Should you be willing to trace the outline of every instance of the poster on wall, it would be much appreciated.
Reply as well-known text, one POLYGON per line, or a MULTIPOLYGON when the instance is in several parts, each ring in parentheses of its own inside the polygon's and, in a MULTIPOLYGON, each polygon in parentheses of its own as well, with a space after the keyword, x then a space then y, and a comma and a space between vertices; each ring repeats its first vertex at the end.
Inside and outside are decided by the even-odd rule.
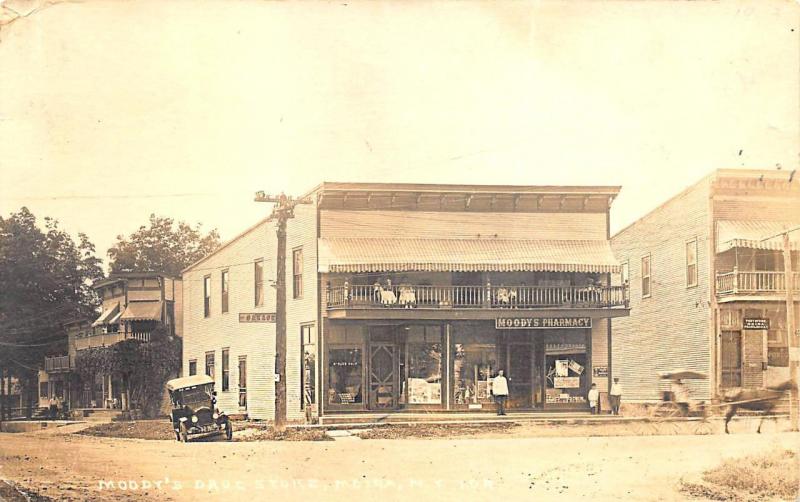
POLYGON ((554 387, 559 389, 574 388, 580 388, 580 377, 554 377, 554 387))
POLYGON ((555 377, 568 377, 569 360, 555 360, 555 377))
POLYGON ((584 367, 575 361, 570 359, 569 364, 569 369, 581 376, 582 372, 583 374, 584 368, 584 367))

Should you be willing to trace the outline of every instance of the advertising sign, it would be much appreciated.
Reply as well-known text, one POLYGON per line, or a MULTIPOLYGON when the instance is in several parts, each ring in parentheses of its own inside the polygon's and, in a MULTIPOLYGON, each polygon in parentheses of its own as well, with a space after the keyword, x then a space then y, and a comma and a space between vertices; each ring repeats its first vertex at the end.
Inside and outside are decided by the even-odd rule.
POLYGON ((743 329, 748 330, 769 330, 769 319, 757 318, 743 318, 743 329))
POLYGON ((559 389, 570 388, 580 388, 580 377, 554 377, 554 387, 559 389))
POLYGON ((541 329, 592 328, 592 319, 589 317, 554 317, 550 318, 536 317, 526 317, 516 318, 503 317, 495 319, 496 323, 496 329, 541 329))
POLYGON ((276 313, 239 313, 239 323, 272 323, 276 322, 276 313))

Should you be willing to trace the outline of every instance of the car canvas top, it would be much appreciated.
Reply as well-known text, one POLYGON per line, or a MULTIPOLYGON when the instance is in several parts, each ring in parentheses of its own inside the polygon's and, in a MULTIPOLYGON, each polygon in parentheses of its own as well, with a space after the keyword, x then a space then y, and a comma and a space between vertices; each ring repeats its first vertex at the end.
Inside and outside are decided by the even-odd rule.
POLYGON ((210 376, 204 375, 191 375, 193 376, 182 377, 170 380, 166 384, 167 390, 172 391, 212 383, 213 385, 214 381, 210 376))

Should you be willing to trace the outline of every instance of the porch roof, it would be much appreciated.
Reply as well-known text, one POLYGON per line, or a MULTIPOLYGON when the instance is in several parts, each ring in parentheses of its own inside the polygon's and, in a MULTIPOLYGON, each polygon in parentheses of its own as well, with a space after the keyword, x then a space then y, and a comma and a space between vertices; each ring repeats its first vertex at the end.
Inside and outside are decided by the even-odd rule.
POLYGON ((783 239, 781 233, 790 230, 796 230, 789 233, 790 243, 790 248, 794 250, 800 250, 800 222, 787 222, 761 221, 723 220, 717 222, 717 252, 723 252, 738 247, 766 250, 783 250, 783 239))
POLYGON ((107 324, 111 324, 117 320, 119 316, 120 306, 119 301, 111 307, 103 311, 99 318, 92 323, 92 327, 94 327, 107 324))
POLYGON ((319 239, 319 272, 326 273, 403 272, 410 271, 443 272, 497 272, 534 271, 616 273, 620 269, 607 240, 524 240, 502 239, 402 239, 338 238, 334 239, 319 239))
POLYGON ((135 302, 130 302, 121 317, 121 320, 125 321, 148 320, 161 320, 162 302, 158 301, 137 301, 135 302))

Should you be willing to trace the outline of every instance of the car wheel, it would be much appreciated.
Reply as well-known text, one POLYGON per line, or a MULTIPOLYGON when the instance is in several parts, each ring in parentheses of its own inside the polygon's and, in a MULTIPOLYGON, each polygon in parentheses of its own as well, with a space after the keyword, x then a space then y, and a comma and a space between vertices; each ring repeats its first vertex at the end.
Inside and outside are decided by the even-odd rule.
POLYGON ((232 440, 233 433, 231 421, 229 420, 225 422, 226 429, 225 432, 226 438, 228 441, 232 440))
POLYGON ((188 442, 188 432, 187 428, 185 424, 181 423, 180 430, 180 441, 184 443, 188 442))

